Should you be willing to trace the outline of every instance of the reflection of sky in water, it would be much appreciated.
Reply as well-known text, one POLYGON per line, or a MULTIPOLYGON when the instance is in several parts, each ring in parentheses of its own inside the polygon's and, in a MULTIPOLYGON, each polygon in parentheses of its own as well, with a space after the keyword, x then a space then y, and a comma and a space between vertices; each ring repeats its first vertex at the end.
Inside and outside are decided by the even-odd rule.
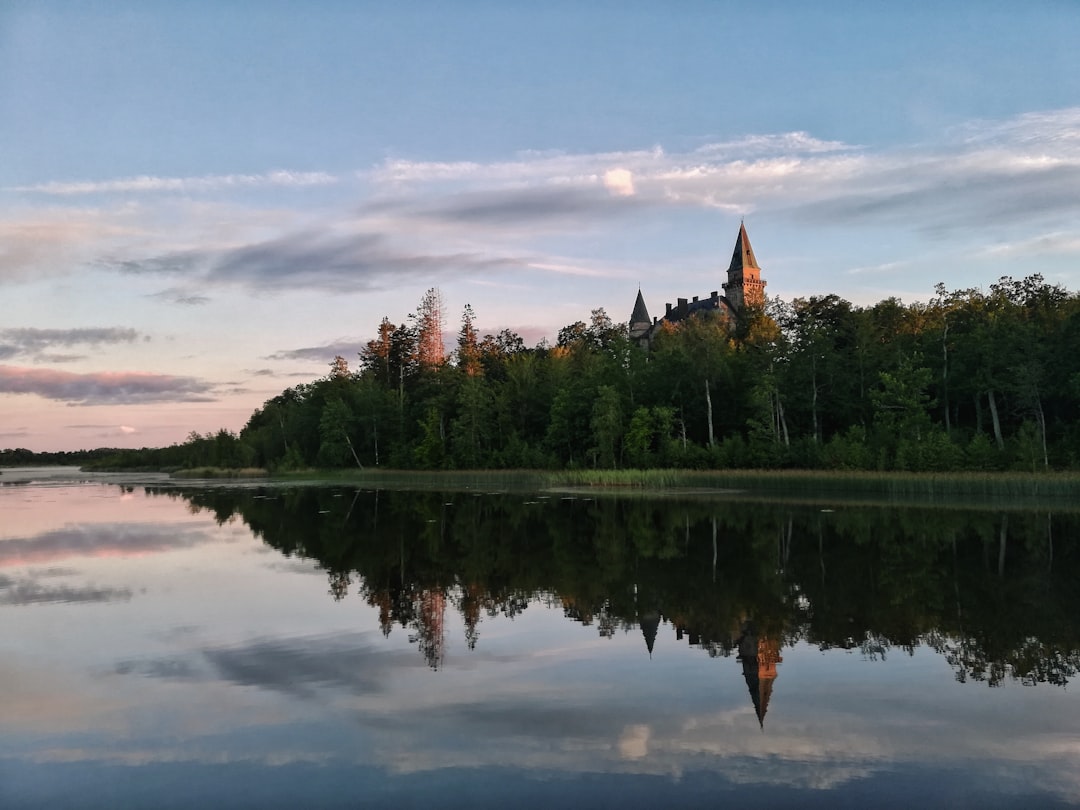
POLYGON ((605 637, 534 601, 515 619, 483 617, 475 650, 468 650, 461 616, 448 605, 446 654, 441 671, 432 672, 400 626, 383 639, 376 612, 353 593, 338 603, 328 597, 325 573, 267 549, 239 522, 218 526, 208 513, 191 515, 183 502, 88 485, 52 490, 48 498, 28 487, 0 488, 0 514, 31 517, 4 525, 0 547, 0 694, 4 695, 0 740, 0 807, 34 806, 77 797, 77 806, 239 804, 241 799, 259 806, 394 804, 487 805, 491 803, 643 806, 703 804, 853 806, 963 805, 1020 807, 1080 801, 1080 706, 1074 692, 1052 687, 960 685, 943 659, 927 648, 890 651, 884 663, 841 651, 824 653, 805 645, 784 648, 764 726, 760 730, 737 658, 711 658, 662 623, 650 659, 640 628, 605 637))

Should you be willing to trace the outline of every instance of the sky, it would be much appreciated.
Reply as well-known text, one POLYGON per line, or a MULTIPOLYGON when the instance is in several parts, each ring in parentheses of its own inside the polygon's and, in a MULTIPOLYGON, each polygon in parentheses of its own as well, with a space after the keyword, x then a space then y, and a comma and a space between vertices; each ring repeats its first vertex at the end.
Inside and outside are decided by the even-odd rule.
POLYGON ((602 306, 615 321, 628 320, 639 286, 654 317, 674 300, 719 290, 743 219, 771 296, 786 300, 833 293, 864 307, 893 296, 907 303, 931 299, 936 283, 960 290, 1038 273, 1074 292, 1080 285, 1080 2, 1011 3, 553 2, 88 2, 0 2, 0 446, 38 450, 160 446, 182 441, 192 431, 240 430, 257 407, 286 388, 325 375, 336 353, 353 363, 383 317, 402 324, 431 286, 442 292, 449 341, 469 303, 482 333, 512 328, 533 345, 602 306))

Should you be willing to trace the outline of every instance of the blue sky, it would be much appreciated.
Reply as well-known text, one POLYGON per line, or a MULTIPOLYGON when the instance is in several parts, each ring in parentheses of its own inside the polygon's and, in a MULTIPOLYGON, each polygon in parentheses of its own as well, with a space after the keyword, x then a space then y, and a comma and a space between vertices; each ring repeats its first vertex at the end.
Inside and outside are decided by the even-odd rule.
POLYGON ((929 299, 938 281, 952 288, 985 287, 1003 275, 1040 274, 1075 291, 1080 280, 1080 4, 1070 2, 926 4, 842 3, 432 3, 11 3, 0 6, 0 291, 0 445, 47 449, 168 444, 194 430, 239 429, 255 407, 284 388, 322 375, 336 352, 352 360, 384 315, 401 323, 430 286, 443 290, 449 332, 470 302, 483 332, 513 327, 531 344, 602 306, 616 319, 628 318, 639 283, 654 316, 666 302, 720 288, 740 219, 744 218, 771 295, 786 299, 833 292, 864 306, 894 295, 906 302, 929 299))

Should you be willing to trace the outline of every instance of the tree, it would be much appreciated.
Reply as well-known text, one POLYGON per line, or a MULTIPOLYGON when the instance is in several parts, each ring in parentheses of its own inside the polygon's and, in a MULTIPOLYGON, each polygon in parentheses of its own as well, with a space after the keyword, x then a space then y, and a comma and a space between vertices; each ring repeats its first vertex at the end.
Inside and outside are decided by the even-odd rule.
POLYGON ((599 386, 592 410, 590 424, 592 430, 597 466, 617 468, 620 452, 620 443, 623 432, 621 407, 618 393, 612 386, 599 386))
POLYGON ((908 445, 918 445, 927 438, 932 423, 928 410, 934 405, 927 391, 933 376, 932 371, 921 364, 917 355, 915 358, 906 358, 894 372, 879 371, 879 386, 870 392, 870 398, 874 408, 874 423, 886 445, 894 452, 908 445))
POLYGON ((350 456, 362 470, 363 465, 357 455, 349 434, 354 418, 348 406, 339 397, 326 401, 319 424, 319 432, 321 441, 318 453, 318 462, 331 466, 341 466, 350 456))
POLYGON ((483 377, 465 377, 459 388, 456 402, 457 414, 451 425, 451 436, 455 466, 462 468, 475 468, 488 466, 488 449, 494 439, 492 427, 492 401, 490 392, 483 377))
POLYGON ((416 325, 417 343, 417 358, 421 370, 435 370, 443 363, 444 357, 443 333, 444 323, 442 295, 438 288, 430 288, 425 293, 413 317, 416 325))
POLYGON ((463 312, 461 327, 459 333, 457 351, 457 367, 468 377, 473 377, 482 373, 483 369, 475 322, 475 316, 471 306, 466 304, 463 312))
POLYGON ((360 353, 360 359, 363 372, 375 378, 388 387, 392 387, 397 385, 398 380, 391 375, 391 361, 394 353, 393 348, 393 336, 397 327, 384 316, 379 325, 377 338, 367 343, 365 347, 360 353))
POLYGON ((337 355, 330 364, 330 378, 340 380, 349 378, 350 374, 348 363, 344 357, 337 355))
POLYGON ((526 352, 524 341, 518 334, 509 329, 504 329, 496 334, 486 334, 478 345, 478 352, 484 375, 490 379, 505 380, 507 376, 507 366, 511 359, 526 352))

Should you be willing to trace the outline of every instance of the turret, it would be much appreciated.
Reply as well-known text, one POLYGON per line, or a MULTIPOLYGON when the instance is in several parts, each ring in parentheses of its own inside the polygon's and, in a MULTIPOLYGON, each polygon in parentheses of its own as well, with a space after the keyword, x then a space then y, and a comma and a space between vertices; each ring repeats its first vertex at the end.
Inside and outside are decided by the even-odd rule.
POLYGON ((629 336, 632 340, 644 337, 653 324, 650 317, 642 294, 639 288, 631 317, 629 323, 629 336))
POLYGON ((766 284, 761 278, 761 270, 757 263, 744 226, 741 222, 731 263, 727 272, 728 280, 723 285, 725 296, 735 311, 740 313, 746 306, 761 306, 765 299, 764 288, 766 284))

